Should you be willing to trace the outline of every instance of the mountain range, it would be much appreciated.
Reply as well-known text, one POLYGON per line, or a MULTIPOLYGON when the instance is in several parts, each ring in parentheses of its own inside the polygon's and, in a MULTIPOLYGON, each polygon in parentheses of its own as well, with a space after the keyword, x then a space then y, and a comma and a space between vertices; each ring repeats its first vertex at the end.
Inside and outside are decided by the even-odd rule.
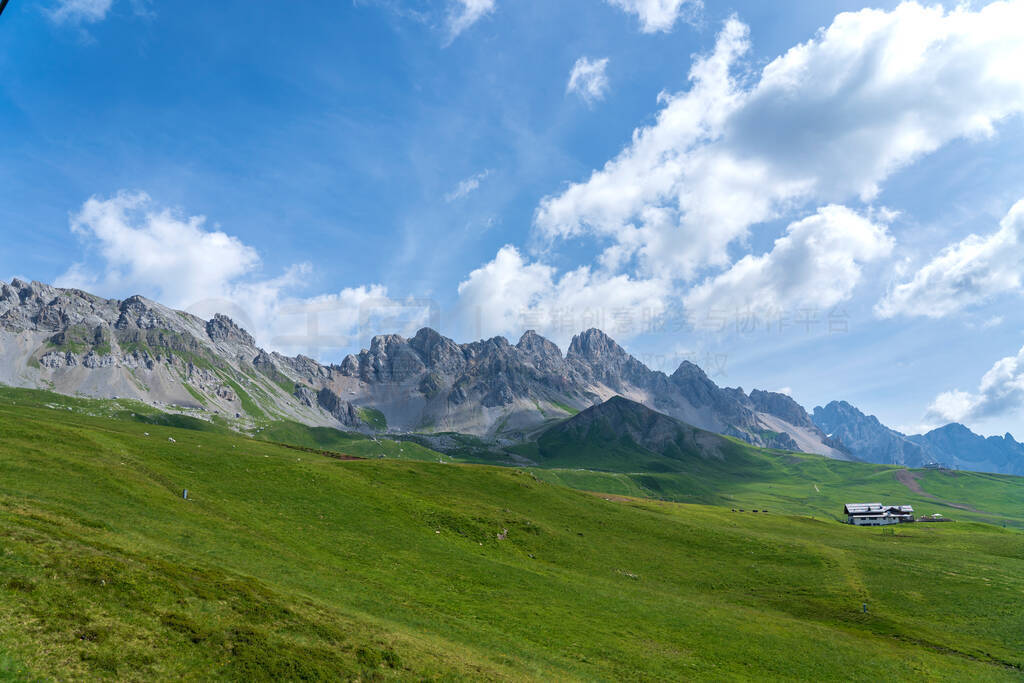
POLYGON ((0 284, 0 383, 100 398, 128 398, 252 430, 268 420, 286 420, 353 431, 411 433, 459 432, 507 445, 536 437, 556 423, 619 396, 698 429, 734 437, 756 446, 821 454, 829 457, 919 466, 933 462, 970 469, 1024 474, 1024 448, 1009 435, 985 439, 956 424, 918 436, 904 436, 842 401, 815 408, 813 416, 785 393, 718 387, 697 365, 685 361, 670 375, 646 367, 600 330, 590 329, 574 337, 564 355, 554 343, 529 330, 514 345, 501 336, 462 345, 426 327, 410 338, 394 335, 374 336, 368 348, 327 366, 303 355, 291 357, 259 348, 251 335, 222 314, 207 321, 136 295, 123 300, 102 298, 82 291, 17 280, 0 284))
POLYGON ((877 463, 903 465, 910 467, 935 466, 950 468, 1024 475, 1024 445, 1016 441, 1011 435, 984 437, 974 433, 961 423, 951 423, 920 435, 905 435, 884 425, 874 416, 866 415, 845 401, 833 401, 825 406, 814 408, 812 419, 818 427, 846 446, 861 460, 877 463))

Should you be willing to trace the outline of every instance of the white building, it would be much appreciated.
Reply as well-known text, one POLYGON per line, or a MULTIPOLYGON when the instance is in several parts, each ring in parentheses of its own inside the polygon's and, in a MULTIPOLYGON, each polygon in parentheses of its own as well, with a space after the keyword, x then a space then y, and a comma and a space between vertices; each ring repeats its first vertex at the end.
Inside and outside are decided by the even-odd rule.
POLYGON ((846 504, 843 511, 847 516, 847 523, 862 526, 875 526, 895 524, 915 521, 913 507, 908 505, 891 506, 878 503, 858 503, 854 504, 846 504))

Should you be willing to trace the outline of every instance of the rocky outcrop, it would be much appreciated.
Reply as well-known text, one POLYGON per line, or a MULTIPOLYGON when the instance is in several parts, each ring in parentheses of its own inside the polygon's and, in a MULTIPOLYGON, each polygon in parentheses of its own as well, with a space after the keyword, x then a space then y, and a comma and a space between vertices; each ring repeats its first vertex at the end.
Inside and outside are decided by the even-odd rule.
POLYGON ((803 407, 788 395, 784 394, 754 389, 749 394, 750 401, 756 410, 779 417, 794 425, 817 429, 803 407))
POLYGON ((251 335, 243 329, 236 325, 228 316, 219 313, 206 323, 206 331, 211 340, 215 342, 227 342, 251 347, 255 347, 255 341, 251 335))
POLYGON ((356 407, 351 403, 340 399, 340 397, 329 389, 323 388, 316 395, 317 404, 336 419, 344 426, 353 427, 361 426, 362 422, 359 417, 356 407))

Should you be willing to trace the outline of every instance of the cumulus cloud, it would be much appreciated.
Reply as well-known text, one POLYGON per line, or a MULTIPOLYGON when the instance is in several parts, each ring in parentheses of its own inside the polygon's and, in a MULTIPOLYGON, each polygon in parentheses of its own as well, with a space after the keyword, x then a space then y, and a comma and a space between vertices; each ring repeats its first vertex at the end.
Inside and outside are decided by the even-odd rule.
POLYGON ((589 104, 603 99, 609 88, 609 82, 606 74, 606 70, 609 59, 605 58, 592 60, 585 56, 578 58, 572 69, 567 85, 566 92, 577 94, 589 104))
POLYGON ((454 0, 450 6, 447 22, 449 44, 464 31, 488 14, 492 13, 496 7, 496 0, 454 0))
POLYGON ((491 171, 488 169, 482 172, 464 179, 458 183, 455 188, 444 196, 445 201, 449 203, 463 198, 475 191, 479 188, 481 183, 490 175, 491 171))
POLYGON ((515 247, 508 245, 498 251, 493 260, 473 271, 459 286, 458 316, 467 334, 474 337, 486 337, 496 335, 515 335, 527 329, 536 329, 564 346, 570 336, 585 328, 600 327, 622 340, 643 332, 644 325, 665 313, 671 286, 663 281, 632 279, 624 275, 607 275, 583 266, 559 276, 554 267, 538 262, 529 262, 515 247))
POLYGON ((644 33, 670 32, 679 18, 696 14, 703 6, 701 0, 607 0, 610 4, 637 16, 640 21, 641 29, 644 33))
POLYGON ((541 201, 534 219, 540 236, 550 239, 587 235, 612 245, 608 261, 621 268, 634 261, 642 271, 655 276, 693 277, 702 267, 729 265, 728 245, 745 238, 751 225, 780 217, 800 205, 844 202, 851 198, 871 200, 889 174, 955 139, 992 135, 998 123, 1024 109, 1024 1, 993 2, 974 12, 966 4, 949 11, 906 1, 890 12, 870 9, 837 15, 831 25, 772 61, 750 79, 741 78, 740 59, 749 49, 748 28, 734 18, 726 22, 711 53, 693 61, 689 91, 659 96, 662 107, 654 124, 636 130, 629 145, 587 179, 541 201))
POLYGON ((157 207, 146 193, 122 192, 110 198, 91 197, 71 219, 71 229, 97 259, 73 265, 55 284, 119 297, 141 294, 176 309, 184 309, 207 319, 217 312, 225 313, 250 330, 261 344, 286 352, 312 355, 350 347, 362 337, 375 316, 400 313, 409 303, 389 299, 386 288, 379 285, 360 286, 310 298, 296 297, 293 292, 304 287, 313 273, 310 264, 294 264, 278 277, 260 277, 261 258, 256 250, 222 231, 208 228, 204 216, 186 216, 165 207, 157 207))
POLYGON ((888 256, 893 248, 893 240, 884 225, 877 224, 844 206, 829 205, 818 209, 815 214, 789 225, 784 235, 776 240, 771 250, 761 255, 747 255, 723 272, 707 279, 684 295, 683 301, 692 322, 699 324, 701 320, 718 319, 732 315, 787 313, 804 308, 828 308, 849 298, 860 279, 863 264, 888 256))
POLYGON ((1010 292, 1018 293, 1022 291, 1022 273, 1024 269, 1024 200, 1019 200, 1001 221, 998 230, 986 236, 972 234, 942 250, 937 256, 918 271, 909 281, 898 284, 877 304, 875 311, 880 317, 889 318, 900 315, 940 318, 986 301, 999 294, 1010 292))
POLYGON ((947 391, 937 396, 929 408, 925 418, 942 422, 962 422, 1009 414, 1019 411, 1024 403, 1024 347, 1014 356, 1008 356, 996 362, 993 366, 982 378, 976 394, 960 390, 947 391))
POLYGON ((111 7, 113 0, 59 0, 48 12, 51 19, 58 23, 93 23, 104 20, 111 7))

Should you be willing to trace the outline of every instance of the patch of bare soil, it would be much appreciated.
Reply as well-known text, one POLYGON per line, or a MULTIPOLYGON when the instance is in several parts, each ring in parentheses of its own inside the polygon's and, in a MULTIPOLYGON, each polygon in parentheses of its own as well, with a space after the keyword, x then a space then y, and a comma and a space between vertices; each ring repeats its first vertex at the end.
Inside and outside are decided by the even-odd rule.
POLYGON ((989 514, 967 505, 954 503, 940 498, 922 489, 918 480, 919 474, 905 469, 901 469, 894 472, 895 478, 913 492, 925 497, 950 506, 959 509, 982 514, 989 514))

